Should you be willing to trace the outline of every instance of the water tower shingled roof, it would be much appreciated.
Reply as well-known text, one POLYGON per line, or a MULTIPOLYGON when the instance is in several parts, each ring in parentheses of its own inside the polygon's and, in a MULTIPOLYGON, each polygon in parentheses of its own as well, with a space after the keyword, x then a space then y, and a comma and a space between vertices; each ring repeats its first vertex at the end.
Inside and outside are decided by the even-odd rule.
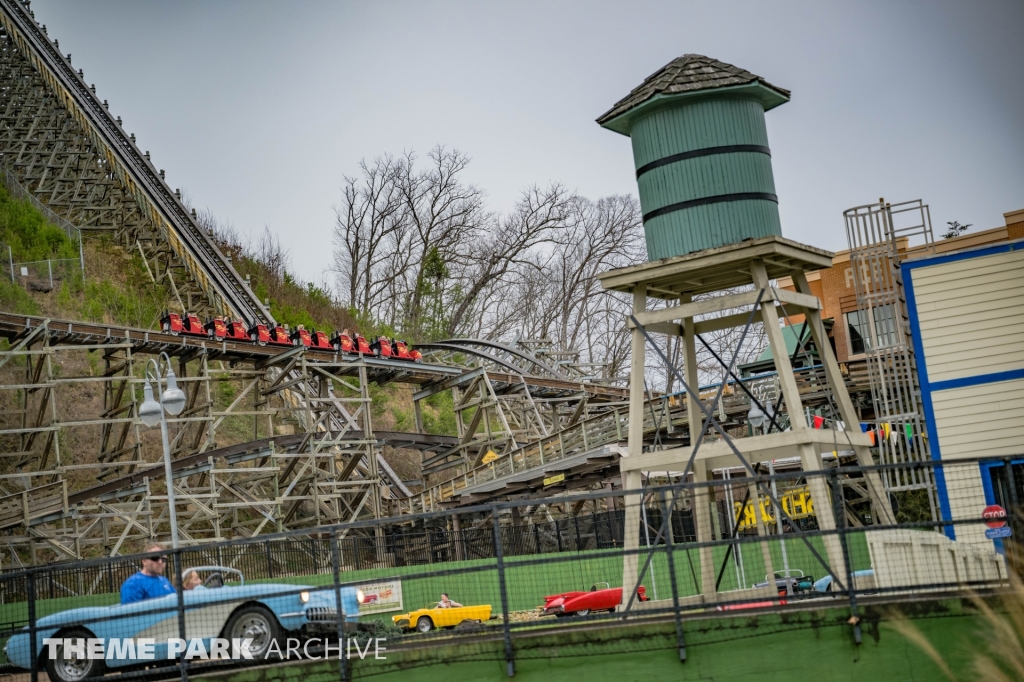
POLYGON ((791 93, 787 90, 770 84, 763 78, 738 67, 699 54, 686 54, 669 63, 647 78, 607 112, 597 119, 597 123, 607 127, 608 123, 659 95, 681 95, 754 83, 758 83, 774 93, 773 101, 765 103, 765 110, 789 100, 791 93))

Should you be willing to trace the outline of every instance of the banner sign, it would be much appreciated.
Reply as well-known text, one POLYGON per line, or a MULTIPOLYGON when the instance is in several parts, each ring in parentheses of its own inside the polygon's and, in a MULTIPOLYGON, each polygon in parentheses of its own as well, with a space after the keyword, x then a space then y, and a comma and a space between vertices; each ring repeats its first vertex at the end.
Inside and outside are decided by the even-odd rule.
MULTIPOLYGON (((780 492, 779 497, 784 510, 793 520, 815 516, 813 501, 808 487, 804 486, 780 492)), ((757 521, 753 504, 748 501, 745 507, 741 510, 741 502, 734 502, 734 512, 739 518, 738 529, 743 530, 757 526, 757 521)), ((774 525, 776 521, 772 501, 766 496, 761 496, 759 502, 759 509, 761 517, 766 525, 774 525)))
POLYGON ((401 580, 396 579, 363 584, 356 586, 364 593, 364 600, 360 607, 360 615, 403 610, 401 580))

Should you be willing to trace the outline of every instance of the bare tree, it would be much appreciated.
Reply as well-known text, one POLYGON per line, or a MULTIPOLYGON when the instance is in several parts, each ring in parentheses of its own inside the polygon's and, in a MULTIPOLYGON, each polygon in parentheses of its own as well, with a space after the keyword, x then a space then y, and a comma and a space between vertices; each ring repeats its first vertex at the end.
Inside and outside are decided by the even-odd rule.
POLYGON ((535 267, 531 254, 540 245, 554 242, 566 227, 577 199, 557 183, 543 190, 535 186, 524 191, 511 214, 495 221, 493 228, 478 238, 460 259, 466 264, 463 292, 448 321, 447 333, 450 337, 461 327, 466 316, 485 290, 505 281, 506 276, 524 266, 528 268, 535 267))
POLYGON ((637 263, 643 257, 639 204, 634 197, 616 196, 593 202, 576 196, 567 201, 568 212, 549 250, 535 251, 509 271, 506 277, 481 296, 481 301, 493 304, 481 317, 487 320, 480 330, 485 337, 510 339, 519 338, 549 339, 558 348, 579 351, 581 361, 589 363, 607 363, 609 375, 618 375, 628 358, 628 337, 625 333, 624 319, 629 306, 625 296, 603 290, 596 276, 604 271, 637 263))
POLYGON ((395 280, 403 275, 410 253, 400 248, 405 240, 403 232, 407 229, 403 197, 400 191, 399 180, 403 172, 402 163, 389 156, 376 158, 372 163, 360 162, 360 177, 345 176, 342 206, 335 206, 334 252, 335 270, 339 276, 343 296, 348 306, 357 310, 378 312, 395 280))
POLYGON ((462 182, 461 175, 469 163, 469 157, 456 150, 448 150, 438 145, 428 155, 429 167, 419 172, 415 167, 416 156, 411 152, 405 155, 399 178, 399 190, 403 199, 405 211, 413 232, 413 250, 418 256, 411 264, 410 271, 411 277, 405 297, 405 328, 412 333, 422 337, 424 331, 423 298, 432 293, 436 296, 444 295, 442 291, 435 291, 428 282, 429 266, 437 267, 438 259, 444 266, 459 261, 460 251, 469 243, 475 242, 494 218, 484 207, 484 194, 479 188, 462 182))

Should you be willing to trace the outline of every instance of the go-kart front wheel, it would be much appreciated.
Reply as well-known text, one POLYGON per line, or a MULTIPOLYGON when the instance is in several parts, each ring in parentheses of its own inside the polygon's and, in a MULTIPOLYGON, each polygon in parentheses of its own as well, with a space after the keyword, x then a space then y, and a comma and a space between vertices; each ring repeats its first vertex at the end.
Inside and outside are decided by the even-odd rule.
MULTIPOLYGON (((77 652, 71 652, 70 658, 66 658, 62 643, 56 647, 55 657, 45 657, 45 668, 51 682, 80 682, 85 679, 101 676, 104 671, 104 664, 103 660, 77 656, 77 652)), ((60 634, 62 640, 87 639, 94 637, 92 633, 82 628, 76 628, 60 634)))
POLYGON ((430 632, 434 627, 432 620, 427 616, 421 616, 418 620, 416 626, 417 631, 424 633, 430 632))
POLYGON ((254 659, 263 660, 272 642, 279 638, 279 628, 275 616, 263 606, 247 606, 240 609, 231 616, 225 628, 225 638, 239 640, 250 639, 249 652, 254 659))

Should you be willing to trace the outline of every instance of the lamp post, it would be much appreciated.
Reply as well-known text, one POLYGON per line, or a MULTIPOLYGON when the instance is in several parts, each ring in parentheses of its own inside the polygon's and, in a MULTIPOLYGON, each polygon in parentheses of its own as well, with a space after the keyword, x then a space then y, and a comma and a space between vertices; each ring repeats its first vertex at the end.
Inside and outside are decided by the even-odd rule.
POLYGON ((170 451, 165 411, 172 416, 178 416, 184 408, 186 400, 185 394, 178 387, 169 356, 162 352, 158 358, 149 360, 146 366, 146 381, 144 387, 144 400, 139 410, 139 417, 146 426, 153 427, 160 424, 161 430, 172 544, 172 549, 177 549, 179 545, 170 451), (166 388, 160 395, 159 401, 155 399, 152 383, 156 382, 157 392, 160 388, 161 374, 161 360, 166 370, 166 388))

